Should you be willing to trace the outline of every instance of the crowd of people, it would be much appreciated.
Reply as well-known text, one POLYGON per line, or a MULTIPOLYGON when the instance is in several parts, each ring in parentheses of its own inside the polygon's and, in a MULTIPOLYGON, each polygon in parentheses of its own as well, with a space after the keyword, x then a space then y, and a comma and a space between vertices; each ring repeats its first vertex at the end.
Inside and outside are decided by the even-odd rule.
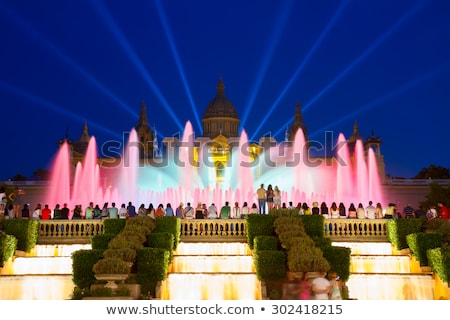
POLYGON ((8 219, 20 218, 40 220, 59 219, 81 219, 130 218, 136 216, 149 216, 153 218, 164 216, 175 216, 182 219, 227 219, 242 218, 249 214, 266 214, 275 209, 287 209, 296 211, 300 215, 321 215, 327 218, 334 219, 342 218, 359 219, 404 218, 416 218, 425 217, 429 219, 441 218, 447 221, 450 217, 450 208, 446 206, 444 202, 438 202, 436 206, 425 209, 421 206, 414 208, 409 204, 403 208, 399 208, 393 203, 389 203, 385 208, 379 203, 374 204, 371 200, 366 204, 360 203, 356 204, 350 203, 347 208, 343 202, 333 202, 328 205, 323 201, 320 205, 316 200, 310 205, 306 202, 299 202, 295 207, 292 201, 282 203, 280 189, 269 184, 266 190, 263 183, 256 191, 255 197, 256 201, 250 204, 246 202, 240 203, 236 201, 232 207, 228 200, 218 207, 215 203, 208 204, 199 202, 195 208, 188 201, 185 206, 181 201, 177 207, 172 207, 171 203, 161 204, 155 207, 151 202, 148 206, 141 204, 137 209, 131 201, 117 206, 115 202, 106 202, 101 206, 91 201, 84 209, 82 205, 75 205, 74 208, 69 208, 67 203, 57 204, 51 209, 47 203, 43 206, 39 203, 32 207, 27 203, 23 203, 22 196, 26 193, 17 188, 7 196, 4 189, 0 189, 0 216, 8 219))

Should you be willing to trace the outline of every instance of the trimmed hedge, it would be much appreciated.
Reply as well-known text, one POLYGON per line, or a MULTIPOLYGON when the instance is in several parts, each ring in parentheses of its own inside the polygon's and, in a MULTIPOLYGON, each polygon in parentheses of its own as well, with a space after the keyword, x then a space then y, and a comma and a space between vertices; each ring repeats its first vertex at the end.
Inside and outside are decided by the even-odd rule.
POLYGON ((116 235, 125 227, 127 220, 128 219, 105 219, 102 221, 103 227, 103 233, 106 234, 111 234, 116 235))
POLYGON ((407 243, 413 255, 419 262, 420 266, 428 266, 427 250, 437 248, 442 246, 442 241, 443 237, 441 233, 425 233, 419 232, 421 233, 415 233, 407 235, 406 238, 407 243))
POLYGON ((165 249, 166 250, 170 252, 169 262, 171 262, 173 258, 173 250, 172 252, 174 245, 174 237, 172 233, 164 232, 156 232, 158 233, 152 232, 148 237, 146 247, 157 248, 165 249))
POLYGON ((245 216, 246 224, 247 222, 246 229, 247 242, 250 249, 254 249, 254 239, 256 236, 263 235, 272 236, 274 233, 274 215, 252 214, 245 216))
POLYGON ((325 258, 330 264, 330 271, 336 272, 341 278, 343 282, 349 281, 350 273, 351 249, 347 247, 332 246, 322 247, 323 254, 325 258))
POLYGON ((253 241, 254 243, 254 249, 255 251, 262 250, 277 250, 278 248, 279 242, 277 237, 276 236, 272 236, 260 235, 261 236, 256 236, 253 241))
POLYGON ((108 249, 108 245, 111 239, 112 239, 118 235, 114 234, 99 234, 91 237, 91 243, 92 249, 97 249, 104 250, 108 249))
POLYGON ((408 245, 405 237, 409 234, 421 232, 422 220, 413 218, 405 219, 401 219, 389 219, 387 222, 387 233, 389 241, 395 246, 397 250, 400 250, 408 248, 408 245))
POLYGON ((282 279, 286 277, 286 255, 284 251, 278 250, 258 250, 253 252, 253 256, 254 260, 257 278, 261 281, 282 279))
POLYGON ((39 221, 35 220, 25 219, 8 219, 4 221, 5 229, 5 233, 12 235, 17 239, 17 249, 29 253, 34 246, 36 245, 39 233, 39 221))
POLYGON ((163 232, 168 233, 172 233, 174 237, 174 243, 173 250, 175 250, 180 242, 181 240, 181 220, 178 218, 174 216, 164 216, 162 217, 156 217, 156 227, 153 231, 153 233, 163 232))
POLYGON ((17 245, 17 240, 14 236, 6 234, 0 233, 0 267, 3 267, 5 262, 9 259, 12 258, 15 252, 17 245))
POLYGON ((137 251, 137 268, 138 272, 137 275, 138 283, 141 284, 141 291, 144 295, 149 292, 153 296, 155 296, 155 291, 158 281, 166 280, 169 264, 169 260, 170 252, 164 249, 158 248, 144 248, 137 251))
POLYGON ((89 289, 91 285, 97 281, 94 274, 93 269, 94 264, 101 259, 103 254, 104 250, 79 250, 72 253, 72 279, 74 284, 81 289, 89 289))
POLYGON ((450 281, 450 247, 441 247, 439 248, 431 249, 427 250, 427 257, 429 265, 434 273, 439 277, 441 281, 449 283, 450 281))
POLYGON ((324 231, 324 224, 325 218, 321 215, 313 214, 315 215, 299 215, 302 220, 304 228, 306 232, 312 239, 319 238, 323 238, 325 234, 324 231))

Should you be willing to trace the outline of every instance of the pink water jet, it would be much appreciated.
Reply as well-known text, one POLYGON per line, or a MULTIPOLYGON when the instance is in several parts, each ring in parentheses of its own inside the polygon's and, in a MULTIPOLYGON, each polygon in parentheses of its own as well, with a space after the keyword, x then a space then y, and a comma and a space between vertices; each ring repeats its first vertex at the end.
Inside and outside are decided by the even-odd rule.
POLYGON ((241 205, 245 201, 251 206, 252 202, 257 202, 255 192, 261 183, 280 187, 282 202, 307 202, 311 207, 312 201, 325 202, 329 206, 333 202, 343 202, 346 207, 351 203, 384 202, 375 154, 372 149, 365 150, 361 141, 357 141, 352 155, 345 137, 340 133, 337 143, 337 154, 327 158, 310 158, 307 151, 308 143, 300 129, 290 147, 280 144, 264 150, 253 164, 248 145, 248 138, 244 129, 239 138, 238 148, 233 148, 230 161, 224 167, 223 177, 219 179, 215 168, 207 165, 204 152, 198 152, 198 163, 193 162, 196 143, 191 123, 187 122, 183 135, 178 147, 178 163, 172 159, 164 166, 149 164, 143 165, 139 158, 138 138, 134 128, 130 133, 129 140, 124 150, 120 165, 113 168, 99 167, 98 163, 95 138, 91 138, 83 163, 78 163, 73 170, 70 165, 70 153, 67 143, 63 143, 56 156, 53 164, 51 181, 46 197, 46 203, 52 207, 57 203, 67 203, 72 207, 76 204, 81 204, 84 209, 91 201, 102 206, 104 202, 116 202, 117 206, 131 201, 136 207, 143 203, 146 207, 151 203, 155 206, 170 203, 175 207, 181 202, 185 203, 190 202, 194 207, 198 202, 208 204, 215 203, 219 208, 226 200, 232 204, 237 201, 241 205))

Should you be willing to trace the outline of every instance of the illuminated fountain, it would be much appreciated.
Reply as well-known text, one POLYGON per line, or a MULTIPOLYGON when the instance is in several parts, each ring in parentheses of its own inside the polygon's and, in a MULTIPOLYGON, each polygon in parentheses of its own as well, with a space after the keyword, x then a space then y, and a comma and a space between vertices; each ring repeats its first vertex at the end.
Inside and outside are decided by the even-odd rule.
POLYGON ((208 300, 216 299, 225 300, 239 300, 243 299, 252 300, 257 300, 261 299, 261 287, 259 282, 256 277, 252 256, 248 248, 247 244, 239 243, 230 244, 226 243, 198 243, 192 244, 180 243, 178 249, 173 258, 173 262, 169 271, 168 278, 164 282, 161 289, 161 299, 170 300, 185 299, 208 300))
POLYGON ((91 245, 38 245, 25 257, 15 257, 14 261, 10 259, 6 262, 0 273, 0 300, 58 300, 69 299, 73 291, 74 285, 72 281, 72 261, 71 256, 72 252, 82 249, 90 249, 91 245))
POLYGON ((77 164, 73 174, 70 168, 70 151, 67 143, 63 143, 54 160, 50 187, 44 201, 52 207, 57 203, 68 203, 70 207, 80 203, 84 208, 91 202, 101 205, 105 202, 115 202, 119 205, 131 201, 136 205, 152 203, 156 205, 160 204, 186 202, 222 205, 224 201, 237 201, 241 204, 245 201, 250 205, 256 201, 255 190, 261 183, 277 185, 282 192, 282 201, 304 202, 323 201, 330 205, 332 201, 343 202, 347 207, 351 202, 367 204, 369 200, 383 203, 383 196, 374 152, 370 147, 366 153, 360 140, 356 142, 354 154, 350 156, 349 148, 343 135, 339 135, 337 145, 342 144, 334 158, 306 158, 306 144, 302 129, 298 130, 291 147, 283 143, 263 149, 255 162, 249 155, 248 139, 244 129, 236 146, 232 146, 230 158, 219 178, 209 151, 210 144, 205 143, 199 147, 195 140, 191 123, 187 122, 182 138, 176 150, 168 147, 166 159, 153 159, 151 163, 141 164, 139 158, 138 138, 134 128, 130 133, 128 142, 124 149, 122 159, 114 159, 121 164, 115 166, 98 164, 96 139, 91 137, 83 162, 77 164), (197 148, 198 160, 194 162, 194 148, 197 148))

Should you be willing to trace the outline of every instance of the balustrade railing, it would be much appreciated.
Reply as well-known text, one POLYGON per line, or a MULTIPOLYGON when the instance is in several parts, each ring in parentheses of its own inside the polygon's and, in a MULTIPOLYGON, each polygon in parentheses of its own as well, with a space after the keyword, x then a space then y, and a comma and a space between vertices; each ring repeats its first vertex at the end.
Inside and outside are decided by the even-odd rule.
MULTIPOLYGON (((192 242, 243 242, 247 241, 246 234, 246 224, 244 219, 192 219, 192 220, 181 220, 181 241, 192 242)), ((103 227, 102 220, 42 220, 40 223, 40 229, 38 242, 40 244, 75 243, 90 243, 90 238, 95 235, 103 233, 103 227)), ((386 224, 387 220, 383 219, 326 219, 324 223, 325 236, 330 238, 334 241, 388 241, 387 235, 386 224)))

